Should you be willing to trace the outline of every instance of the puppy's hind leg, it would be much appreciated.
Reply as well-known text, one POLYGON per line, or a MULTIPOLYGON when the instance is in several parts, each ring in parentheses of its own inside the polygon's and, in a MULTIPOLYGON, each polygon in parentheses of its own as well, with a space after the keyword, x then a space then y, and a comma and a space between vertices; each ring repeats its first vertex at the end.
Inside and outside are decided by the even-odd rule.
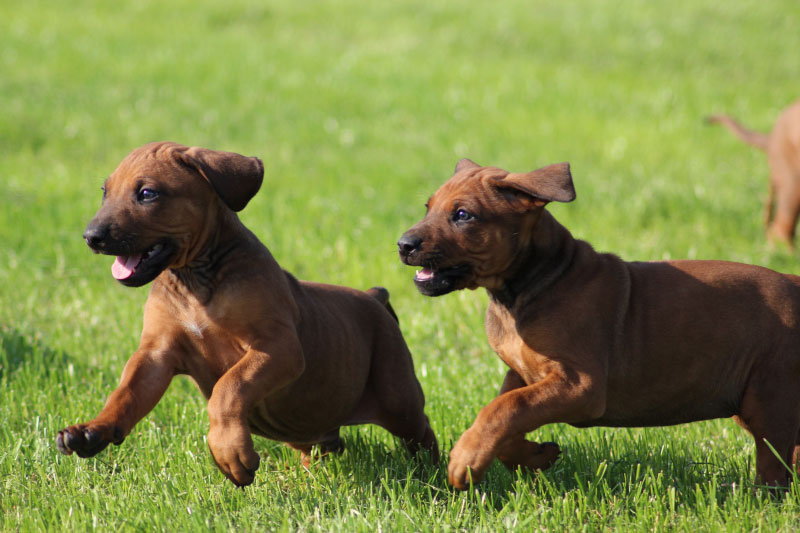
POLYGON ((781 428, 770 428, 765 431, 757 424, 758 430, 753 432, 756 446, 756 483, 776 487, 787 487, 791 479, 791 474, 787 467, 791 468, 795 447, 794 438, 787 439, 787 431, 781 428))
POLYGON ((310 468, 311 462, 313 455, 313 448, 316 447, 320 458, 324 458, 331 453, 341 453, 344 449, 344 444, 339 435, 339 427, 337 429, 324 436, 320 442, 313 444, 287 443, 287 445, 301 453, 301 463, 306 469, 310 468))
POLYGON ((793 173, 790 165, 783 161, 770 161, 771 172, 770 181, 775 190, 776 198, 774 212, 774 217, 767 228, 767 236, 770 242, 778 241, 793 249, 796 226, 800 213, 800 173, 793 173))
POLYGON ((796 453, 800 431, 800 400, 794 389, 794 383, 776 383, 772 382, 767 390, 758 390, 751 386, 745 392, 742 403, 741 413, 736 421, 750 431, 754 438, 756 451, 756 483, 776 487, 783 487, 788 485, 791 479, 791 466, 796 453))
POLYGON ((382 287, 372 287, 365 292, 380 302, 388 312, 396 324, 384 326, 380 329, 373 350, 372 368, 369 380, 374 396, 365 401, 368 405, 362 405, 362 410, 370 413, 376 423, 402 439, 410 452, 415 453, 422 449, 429 451, 434 461, 438 462, 439 454, 437 441, 427 418, 424 414, 424 395, 414 372, 412 357, 399 330, 396 325, 400 321, 389 301, 389 291, 382 287))
POLYGON ((402 439, 407 450, 414 456, 424 450, 429 453, 433 462, 437 463, 439 459, 438 443, 427 418, 424 414, 420 417, 410 418, 406 415, 385 411, 380 414, 376 423, 397 437, 402 439))
POLYGON ((368 387, 371 391, 369 399, 365 398, 369 404, 362 406, 362 410, 370 412, 371 422, 376 423, 404 441, 405 446, 413 454, 426 449, 434 462, 438 462, 439 456, 438 443, 424 411, 425 398, 422 389, 416 377, 411 356, 399 330, 395 327, 391 328, 383 328, 376 339, 368 387))
POLYGON ((773 221, 774 217, 775 195, 775 186, 773 182, 771 176, 770 178, 768 192, 768 194, 763 207, 763 216, 764 226, 768 229, 771 225, 773 221))
POLYGON ((316 446, 319 448, 321 455, 325 456, 330 453, 340 453, 344 451, 345 446, 339 434, 339 428, 333 431, 324 437, 316 446))

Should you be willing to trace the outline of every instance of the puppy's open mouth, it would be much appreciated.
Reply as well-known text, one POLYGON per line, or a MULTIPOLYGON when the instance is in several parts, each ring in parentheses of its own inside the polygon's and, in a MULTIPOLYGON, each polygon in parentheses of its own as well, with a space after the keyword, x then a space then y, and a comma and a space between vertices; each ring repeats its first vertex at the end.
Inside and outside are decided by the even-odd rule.
POLYGON ((151 281, 166 268, 171 258, 174 247, 163 241, 154 245, 139 254, 117 256, 111 268, 112 276, 126 286, 141 286, 151 281))
POLYGON ((452 267, 435 269, 429 266, 425 266, 415 274, 414 281, 419 291, 423 294, 429 296, 439 296, 463 288, 459 282, 465 278, 470 269, 468 265, 458 265, 452 267))

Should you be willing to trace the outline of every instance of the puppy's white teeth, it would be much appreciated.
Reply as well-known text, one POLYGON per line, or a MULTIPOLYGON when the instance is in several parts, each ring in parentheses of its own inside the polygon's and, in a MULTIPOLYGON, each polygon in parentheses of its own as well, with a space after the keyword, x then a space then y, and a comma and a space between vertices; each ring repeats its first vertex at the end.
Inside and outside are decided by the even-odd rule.
POLYGON ((145 254, 144 259, 148 259, 152 256, 159 252, 163 247, 163 245, 159 244, 152 248, 145 254))

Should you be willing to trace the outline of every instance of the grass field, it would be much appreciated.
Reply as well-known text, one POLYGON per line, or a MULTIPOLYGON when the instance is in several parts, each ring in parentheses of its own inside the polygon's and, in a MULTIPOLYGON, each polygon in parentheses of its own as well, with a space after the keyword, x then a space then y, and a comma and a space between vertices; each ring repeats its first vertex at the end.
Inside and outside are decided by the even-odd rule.
POLYGON ((345 428, 346 453, 304 472, 295 454, 279 443, 256 439, 263 462, 253 486, 238 491, 217 472, 204 440, 208 425, 203 398, 187 378, 176 379, 163 400, 122 444, 86 461, 56 453, 54 434, 64 426, 92 418, 101 408, 138 340, 146 289, 126 289, 110 278, 110 258, 92 255, 80 235, 100 202, 100 184, 130 150, 152 140, 168 140, 260 156, 268 169, 261 192, 240 216, 297 277, 365 288, 379 283, 389 288, 427 397, 427 410, 445 454, 499 387, 505 370, 482 333, 486 294, 469 291, 427 300, 412 287, 413 270, 399 264, 394 242, 424 211, 423 203, 462 157, 519 171, 570 160, 579 199, 550 209, 577 236, 626 259, 715 258, 754 263, 799 274, 798 255, 766 246, 760 221, 767 174, 765 156, 702 121, 707 113, 728 112, 763 131, 800 91, 800 15, 795 0, 550 1, 291 1, 47 2, 0 2, 0 500, 0 530, 307 530, 311 531, 468 530, 774 531, 800 529, 800 488, 773 498, 755 488, 752 439, 728 419, 662 429, 577 429, 561 424, 537 430, 535 440, 557 440, 566 451, 554 468, 537 475, 511 473, 495 463, 475 492, 456 493, 446 484, 446 468, 409 460, 399 443, 378 427, 345 428))

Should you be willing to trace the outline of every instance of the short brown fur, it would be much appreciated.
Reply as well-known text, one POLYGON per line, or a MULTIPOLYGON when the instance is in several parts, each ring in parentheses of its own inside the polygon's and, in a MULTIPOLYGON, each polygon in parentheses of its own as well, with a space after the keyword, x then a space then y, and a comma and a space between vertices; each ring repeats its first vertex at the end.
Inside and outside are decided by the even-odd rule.
POLYGON ((524 435, 546 424, 562 422, 578 426, 662 426, 732 416, 755 437, 757 481, 771 485, 786 485, 791 477, 780 461, 792 464, 800 433, 800 278, 755 266, 719 261, 626 262, 614 255, 597 253, 588 243, 576 239, 543 208, 549 200, 570 201, 575 197, 569 166, 563 163, 521 175, 461 160, 454 175, 429 199, 427 215, 398 240, 401 259, 407 264, 423 267, 414 280, 422 293, 435 296, 459 289, 485 287, 490 297, 485 329, 491 346, 510 368, 498 396, 480 411, 472 426, 462 435, 450 453, 449 482, 461 490, 480 480, 495 456, 510 468, 548 468, 560 454, 557 444, 528 442, 524 435), (766 441, 779 452, 775 458, 766 441))
POLYGON ((140 286, 154 279, 146 305, 140 346, 126 364, 120 383, 96 419, 59 431, 56 445, 64 453, 90 457, 112 442, 118 445, 157 403, 176 374, 190 375, 208 400, 208 445, 220 470, 238 486, 252 483, 259 461, 250 433, 287 443, 301 451, 304 465, 308 465, 312 445, 319 444, 322 453, 343 449, 338 430, 343 425, 377 423, 402 439, 411 450, 426 449, 438 458, 437 443, 423 410, 424 396, 414 372, 412 359, 382 287, 365 291, 302 281, 283 271, 264 245, 241 223, 235 212, 243 208, 260 187, 264 169, 259 159, 165 142, 149 144, 132 152, 106 181, 103 204, 83 236, 96 252, 130 257, 148 251, 132 276, 121 280, 125 285, 140 286))

